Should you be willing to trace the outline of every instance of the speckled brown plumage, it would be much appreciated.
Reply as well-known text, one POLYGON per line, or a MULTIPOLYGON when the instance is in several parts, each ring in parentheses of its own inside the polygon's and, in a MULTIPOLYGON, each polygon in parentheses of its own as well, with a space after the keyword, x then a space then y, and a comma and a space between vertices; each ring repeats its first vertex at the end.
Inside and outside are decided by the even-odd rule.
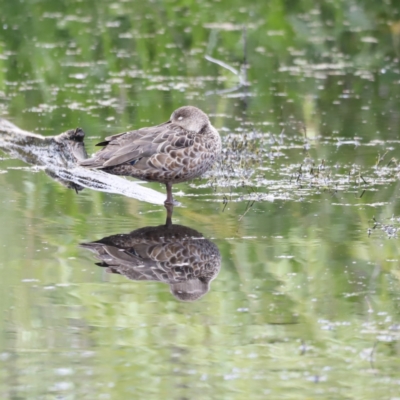
POLYGON ((221 264, 220 252, 215 244, 204 238, 202 234, 190 228, 179 225, 145 227, 134 231, 128 234, 113 235, 94 242, 81 244, 81 246, 92 251, 102 262, 98 264, 109 268, 109 272, 118 273, 132 280, 144 280, 165 282, 170 285, 171 293, 180 300, 189 301, 197 300, 209 291, 210 282, 216 277, 219 272, 221 264))
POLYGON ((196 107, 186 106, 180 108, 173 112, 169 121, 157 126, 144 128, 108 137, 100 145, 106 146, 91 158, 81 161, 81 165, 90 168, 101 169, 111 174, 130 176, 143 180, 159 182, 167 185, 167 204, 173 202, 171 188, 172 184, 189 180, 199 176, 209 169, 220 155, 221 149, 221 140, 217 130, 211 124, 206 114, 196 107))

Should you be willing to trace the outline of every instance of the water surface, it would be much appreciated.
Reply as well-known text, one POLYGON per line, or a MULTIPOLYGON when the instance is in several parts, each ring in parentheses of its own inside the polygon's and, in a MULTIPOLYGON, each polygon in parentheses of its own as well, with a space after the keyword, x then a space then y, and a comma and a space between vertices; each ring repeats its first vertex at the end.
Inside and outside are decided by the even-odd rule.
MULTIPOLYGON (((217 247, 221 255, 221 269, 199 302, 177 301, 166 282, 132 280, 99 266, 93 253, 79 245, 165 223, 165 208, 121 195, 85 189, 77 193, 45 174, 43 170, 0 152, 0 267, 2 274, 0 334, 0 390, 2 399, 98 399, 150 398, 241 399, 245 398, 394 399, 400 396, 400 375, 398 371, 400 327, 399 239, 400 213, 398 190, 400 50, 399 7, 395 2, 323 1, 316 5, 303 0, 243 3, 164 1, 151 2, 123 1, 0 1, 0 114, 21 128, 47 136, 82 126, 89 154, 104 136, 166 121, 174 109, 189 103, 205 110, 223 138, 224 150, 222 162, 204 178, 173 187, 181 206, 174 209, 173 223, 196 230, 217 247)), ((145 184, 149 188, 164 193, 163 185, 145 184)))

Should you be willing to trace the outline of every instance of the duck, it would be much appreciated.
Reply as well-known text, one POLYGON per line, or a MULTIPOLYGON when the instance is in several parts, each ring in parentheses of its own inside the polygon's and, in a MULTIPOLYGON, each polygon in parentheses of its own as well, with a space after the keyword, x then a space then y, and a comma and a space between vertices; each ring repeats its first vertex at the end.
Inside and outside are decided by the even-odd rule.
POLYGON ((167 195, 165 205, 175 204, 172 193, 172 185, 178 183, 187 181, 200 176, 211 168, 220 155, 222 146, 220 135, 212 125, 206 113, 194 106, 184 106, 175 110, 168 121, 156 126, 147 127, 106 137, 104 141, 96 145, 104 147, 90 158, 80 161, 80 165, 87 168, 99 169, 111 174, 128 176, 147 181, 165 184, 167 195))
POLYGON ((137 229, 127 234, 117 234, 92 242, 81 243, 80 247, 90 250, 100 262, 95 265, 106 268, 107 273, 119 274, 131 280, 140 281, 156 281, 169 284, 172 295, 179 300, 191 302, 198 300, 210 291, 210 284, 220 272, 221 264, 221 255, 217 246, 194 229, 179 224, 167 224, 158 226, 150 226, 137 229))

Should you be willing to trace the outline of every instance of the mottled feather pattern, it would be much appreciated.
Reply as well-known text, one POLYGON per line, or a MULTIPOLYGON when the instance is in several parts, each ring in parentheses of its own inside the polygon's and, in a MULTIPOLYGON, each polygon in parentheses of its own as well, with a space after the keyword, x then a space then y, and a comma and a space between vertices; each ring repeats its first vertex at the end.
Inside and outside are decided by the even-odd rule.
POLYGON ((207 116, 200 110, 194 107, 186 106, 175 111, 171 116, 171 120, 158 126, 145 128, 108 137, 101 143, 107 145, 91 158, 84 161, 80 164, 90 168, 98 168, 112 174, 130 176, 144 180, 165 183, 179 183, 200 176, 212 166, 221 151, 221 139, 215 128, 210 124, 207 116))
POLYGON ((183 300, 197 300, 209 290, 209 283, 218 275, 221 265, 221 255, 216 245, 210 241, 204 238, 202 234, 190 228, 179 225, 162 225, 155 227, 145 227, 134 231, 128 234, 114 235, 95 242, 82 244, 82 246, 94 252, 97 258, 102 261, 100 265, 109 267, 112 272, 123 275, 132 280, 143 280, 158 281, 170 284, 173 295, 183 300))
POLYGON ((210 242, 204 239, 190 242, 170 243, 162 245, 159 244, 150 246, 145 248, 145 255, 143 251, 144 246, 138 246, 143 248, 141 253, 139 249, 140 257, 131 254, 131 260, 135 259, 136 268, 132 269, 132 265, 127 265, 123 263, 112 266, 116 271, 133 280, 154 280, 169 283, 173 283, 182 282, 198 278, 201 278, 204 283, 209 282, 216 274, 219 271, 220 261, 219 253, 215 252, 215 245, 210 246, 210 242))

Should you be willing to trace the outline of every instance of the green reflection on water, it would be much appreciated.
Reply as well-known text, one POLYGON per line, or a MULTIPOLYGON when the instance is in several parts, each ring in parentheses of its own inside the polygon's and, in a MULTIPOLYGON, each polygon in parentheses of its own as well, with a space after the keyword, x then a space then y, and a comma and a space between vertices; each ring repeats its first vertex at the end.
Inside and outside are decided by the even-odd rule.
POLYGON ((395 161, 388 163, 399 151, 399 6, 393 2, 297 1, 211 2, 177 1, 139 2, 17 1, 0 0, 0 113, 26 129, 50 135, 81 125, 87 133, 90 152, 97 139, 126 129, 163 122, 179 105, 193 104, 207 111, 231 148, 234 136, 243 145, 233 166, 244 175, 210 184, 203 180, 177 186, 184 207, 175 209, 174 222, 198 230, 218 246, 223 266, 210 291, 201 301, 188 304, 175 301, 166 285, 155 282, 132 282, 124 277, 105 273, 78 244, 164 222, 164 209, 106 193, 84 191, 78 195, 16 160, 0 160, 0 267, 2 271, 0 357, 1 398, 181 398, 317 398, 386 399, 398 397, 399 318, 398 169, 395 161), (246 57, 248 86, 222 96, 215 92, 237 86, 239 77, 203 57, 207 54, 239 70, 246 57), (323 162, 330 170, 333 181, 323 180, 313 171, 323 162), (259 201, 272 192, 289 200, 259 201), (349 176, 351 186, 338 178, 349 176), (379 155, 384 159, 376 166, 379 155))

